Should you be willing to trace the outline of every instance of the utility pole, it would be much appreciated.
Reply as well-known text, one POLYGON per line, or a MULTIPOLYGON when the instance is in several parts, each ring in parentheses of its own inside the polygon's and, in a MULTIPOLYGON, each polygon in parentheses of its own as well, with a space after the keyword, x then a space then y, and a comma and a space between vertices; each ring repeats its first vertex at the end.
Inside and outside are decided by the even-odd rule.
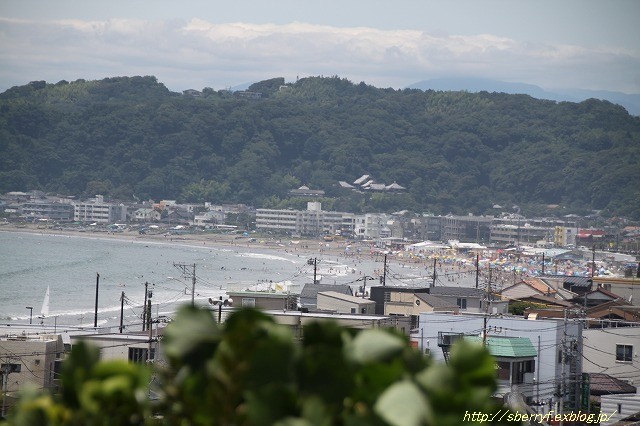
POLYGON ((146 331, 146 316, 147 312, 146 308, 147 304, 148 288, 148 282, 145 282, 145 287, 144 300, 143 307, 142 326, 142 331, 146 331))
POLYGON ((151 290, 149 293, 147 304, 147 328, 150 332, 151 331, 152 325, 152 317, 151 304, 151 300, 153 293, 151 290))
POLYGON ((196 275, 196 265, 195 262, 192 266, 193 270, 192 275, 192 306, 195 306, 195 295, 196 275))
POLYGON ((545 255, 546 254, 542 253, 542 276, 546 275, 545 274, 545 255))
POLYGON ((592 267, 590 276, 593 283, 593 279, 596 266, 595 261, 595 243, 592 247, 592 267))
POLYGON ((564 311, 563 334, 561 352, 561 382, 560 387, 559 406, 558 410, 560 417, 560 424, 561 426, 565 423, 563 421, 564 405, 564 396, 566 392, 566 373, 565 369, 566 359, 566 347, 567 327, 568 311, 565 307, 564 311))
POLYGON ((479 256, 477 253, 476 258, 476 269, 475 284, 475 288, 478 289, 479 285, 479 256))
POLYGON ((363 285, 362 296, 363 300, 365 298, 366 286, 367 277, 366 274, 363 278, 363 285))
POLYGON ((189 266, 191 266, 192 270, 191 275, 192 281, 192 285, 191 298, 192 306, 195 306, 195 297, 196 275, 196 265, 195 263, 191 265, 178 263, 174 263, 174 267, 179 268, 182 270, 183 276, 187 275, 186 271, 189 266))
POLYGON ((383 286, 386 286, 386 282, 387 266, 387 254, 385 254, 384 257, 383 274, 383 278, 382 276, 383 282, 383 286))
POLYGON ((150 294, 148 300, 148 323, 149 339, 147 357, 147 363, 151 363, 152 339, 152 332, 153 330, 151 318, 151 302, 152 294, 150 294))
POLYGON ((311 258, 307 260, 307 265, 312 265, 314 269, 313 270, 313 284, 317 284, 318 283, 317 278, 317 263, 318 259, 316 258, 311 258))
POLYGON ((313 276, 313 283, 316 284, 318 283, 317 278, 317 258, 313 258, 313 265, 314 269, 313 276))
POLYGON ((123 330, 123 318, 124 302, 125 294, 123 290, 121 293, 121 298, 120 317, 120 322, 119 333, 122 334, 123 330))
POLYGON ((94 323, 94 328, 97 328, 98 308, 98 298, 99 290, 98 292, 99 286, 99 282, 100 276, 98 272, 96 275, 96 284, 95 303, 94 323))
POLYGON ((433 272, 432 279, 431 288, 435 287, 436 283, 436 279, 437 275, 436 270, 437 262, 437 258, 434 258, 433 272))
POLYGON ((491 268, 489 268, 489 280, 485 291, 484 306, 483 326, 483 330, 482 335, 483 346, 486 346, 487 334, 488 326, 487 328, 488 323, 489 309, 489 302, 491 291, 491 268))

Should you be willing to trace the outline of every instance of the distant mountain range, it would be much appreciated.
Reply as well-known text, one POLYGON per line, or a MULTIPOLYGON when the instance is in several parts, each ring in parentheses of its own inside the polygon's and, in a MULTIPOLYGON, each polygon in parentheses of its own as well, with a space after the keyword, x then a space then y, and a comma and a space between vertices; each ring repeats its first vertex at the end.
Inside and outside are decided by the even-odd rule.
POLYGON ((552 91, 547 91, 538 86, 524 83, 514 83, 482 78, 463 78, 454 77, 450 78, 441 78, 425 80, 412 84, 408 88, 425 90, 448 91, 466 91, 471 93, 485 91, 512 94, 526 94, 535 98, 559 101, 580 102, 592 98, 603 100, 623 106, 631 115, 640 116, 640 94, 627 94, 619 92, 605 91, 597 91, 578 89, 565 89, 552 91))

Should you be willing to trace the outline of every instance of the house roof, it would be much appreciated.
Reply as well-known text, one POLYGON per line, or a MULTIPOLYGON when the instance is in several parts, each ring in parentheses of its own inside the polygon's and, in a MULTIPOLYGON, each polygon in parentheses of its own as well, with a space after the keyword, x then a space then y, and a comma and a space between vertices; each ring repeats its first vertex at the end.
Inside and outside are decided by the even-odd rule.
POLYGON ((354 188, 354 186, 350 184, 345 181, 339 181, 339 185, 343 188, 347 188, 350 189, 354 188))
POLYGON ((612 394, 624 394, 628 393, 632 394, 636 394, 636 388, 628 383, 606 374, 602 373, 589 373, 590 383, 589 381, 590 389, 590 394, 597 396, 612 394))
POLYGON ((618 299, 603 303, 587 309, 587 318, 619 318, 628 321, 640 321, 640 307, 631 305, 623 299, 618 299))
POLYGON ((330 291, 337 292, 348 295, 354 295, 349 285, 315 284, 311 283, 306 283, 301 291, 300 298, 303 299, 317 299, 318 292, 323 292, 330 291))
POLYGON ((444 296, 467 297, 473 297, 482 298, 484 295, 484 291, 480 289, 464 287, 440 286, 442 287, 436 287, 430 288, 429 293, 436 296, 444 296))
POLYGON ((564 307, 572 307, 574 304, 570 302, 552 297, 543 295, 533 295, 515 299, 511 300, 526 301, 548 305, 554 305, 564 307))
MULTIPOLYGON (((383 184, 371 183, 369 184, 368 182, 368 188, 372 190, 376 190, 381 191, 386 190, 386 186, 383 184)), ((364 184, 363 187, 365 186, 364 184)))
POLYGON ((433 308, 458 308, 458 306, 453 304, 452 303, 442 299, 430 294, 424 293, 413 293, 417 298, 423 301, 433 308))
POLYGON ((386 189, 395 190, 403 190, 406 188, 398 184, 394 181, 394 182, 386 187, 386 189))
POLYGON ((547 284, 541 279, 537 278, 524 278, 522 281, 527 285, 533 288, 541 293, 546 294, 556 293, 556 290, 547 284))
POLYGON ((589 277, 585 277, 569 276, 564 279, 563 280, 563 284, 569 284, 573 287, 583 287, 588 288, 592 286, 593 280, 589 277))
MULTIPOLYGON (((529 338, 523 337, 508 337, 488 336, 486 340, 486 344, 489 351, 493 356, 498 357, 520 358, 521 357, 537 357, 537 352, 529 338)), ((482 338, 479 336, 464 336, 465 341, 466 340, 477 342, 481 342, 482 338)))
POLYGON ((376 302, 368 299, 354 296, 334 291, 320 291, 317 295, 322 295, 328 297, 361 305, 374 305, 376 302))
POLYGON ((587 297, 592 294, 597 293, 603 294, 603 295, 607 296, 613 300, 621 298, 622 297, 606 289, 601 287, 597 287, 596 289, 590 292, 586 293, 587 297))
POLYGON ((365 174, 353 182, 353 184, 358 185, 360 185, 369 179, 370 179, 370 175, 367 175, 365 174))

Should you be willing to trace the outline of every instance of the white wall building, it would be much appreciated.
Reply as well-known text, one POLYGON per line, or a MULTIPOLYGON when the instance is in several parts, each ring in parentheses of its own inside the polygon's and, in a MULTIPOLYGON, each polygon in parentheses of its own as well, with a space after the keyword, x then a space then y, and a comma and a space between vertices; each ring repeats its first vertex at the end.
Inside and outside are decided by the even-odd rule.
MULTIPOLYGON (((526 320, 522 318, 498 315, 489 317, 487 321, 487 336, 510 337, 525 337, 529 339, 536 350, 534 377, 533 384, 522 388, 523 393, 532 395, 532 401, 544 404, 539 407, 539 412, 545 413, 552 409, 557 411, 558 398, 555 394, 564 387, 565 400, 569 403, 573 401, 579 402, 579 381, 575 381, 582 376, 582 359, 578 350, 582 345, 582 323, 577 320, 568 320, 566 324, 561 320, 526 320), (566 343, 564 357, 562 356, 563 340, 566 343), (565 360, 563 369, 561 358, 565 360)), ((412 334, 412 339, 423 352, 430 352, 435 360, 443 362, 445 358, 442 348, 438 346, 439 333, 448 334, 481 335, 484 328, 484 315, 478 314, 434 313, 420 313, 418 333, 412 334)))
POLYGON ((78 222, 103 223, 126 222, 127 208, 123 203, 118 205, 109 203, 105 203, 102 195, 97 195, 94 199, 83 202, 74 202, 74 220, 78 222))
POLYGON ((35 385, 37 389, 52 390, 57 389, 61 364, 64 354, 64 346, 62 338, 58 333, 49 335, 42 335, 34 337, 26 335, 7 336, 0 339, 0 392, 6 389, 7 393, 4 401, 6 405, 5 412, 7 407, 13 405, 18 395, 19 391, 27 385, 35 385))
POLYGON ((150 338, 148 332, 132 333, 128 333, 92 334, 71 336, 71 344, 73 345, 83 341, 100 349, 100 360, 113 360, 118 359, 141 363, 147 362, 147 356, 151 347, 150 360, 158 360, 157 352, 159 348, 156 337, 156 330, 152 328, 152 334, 150 338))
MULTIPOLYGON (((640 393, 634 394, 623 394, 603 395, 601 398, 601 415, 605 415, 609 417, 605 420, 600 422, 600 425, 605 425, 618 424, 618 422, 630 416, 635 415, 640 412, 640 393)), ((630 425, 637 425, 637 423, 628 423, 630 425)), ((622 424, 628 424, 626 423, 619 423, 622 424)))
POLYGON ((309 202, 307 205, 307 210, 301 210, 256 209, 256 226, 258 229, 302 235, 312 235, 316 236, 325 234, 329 234, 333 235, 340 231, 348 234, 353 232, 354 220, 354 215, 350 213, 323 211, 320 202, 309 202))
POLYGON ((390 232, 387 226, 387 222, 389 218, 387 214, 368 213, 367 214, 355 216, 354 221, 355 222, 354 231, 355 236, 359 238, 366 239, 376 240, 383 237, 388 237, 390 232))
POLYGON ((640 389, 640 323, 625 323, 624 327, 592 328, 583 330, 583 371, 589 373, 605 373, 611 376, 624 381, 640 389))
POLYGON ((358 314, 373 315, 375 312, 375 302, 368 299, 344 294, 333 291, 317 292, 317 308, 321 310, 333 311, 344 314, 358 314))

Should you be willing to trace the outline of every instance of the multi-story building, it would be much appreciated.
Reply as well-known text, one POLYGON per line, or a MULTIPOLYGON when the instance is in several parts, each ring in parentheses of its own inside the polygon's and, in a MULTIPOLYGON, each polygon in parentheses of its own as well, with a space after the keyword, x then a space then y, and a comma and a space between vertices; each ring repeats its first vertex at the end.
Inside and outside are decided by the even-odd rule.
POLYGON ((489 216, 475 216, 471 215, 465 216, 460 216, 448 215, 441 218, 441 226, 440 239, 443 241, 455 240, 463 242, 474 242, 489 241, 490 235, 490 228, 492 223, 493 217, 489 216))
POLYGON ((127 208, 122 204, 117 205, 109 203, 105 203, 102 195, 97 195, 95 198, 86 202, 74 202, 75 211, 74 212, 74 220, 78 222, 109 223, 124 221, 126 220, 127 208))
POLYGON ((517 383, 519 391, 524 394, 529 403, 539 403, 538 411, 544 414, 552 410, 558 411, 559 395, 564 395, 565 410, 577 407, 580 401, 580 388, 582 376, 582 357, 580 351, 583 344, 582 334, 583 330, 583 323, 578 317, 566 320, 546 319, 533 320, 503 315, 498 316, 478 314, 433 313, 420 313, 419 324, 419 332, 414 334, 412 339, 423 352, 428 352, 438 361, 445 361, 449 350, 449 345, 455 337, 470 336, 486 336, 487 340, 500 337, 519 338, 527 338, 536 352, 534 365, 531 366, 532 380, 522 380, 517 383))
POLYGON ((373 213, 368 213, 363 215, 357 215, 355 218, 355 228, 354 233, 358 238, 374 240, 381 238, 386 238, 391 235, 391 231, 387 225, 389 216, 385 214, 373 213))
POLYGON ((556 247, 560 247, 575 246, 576 242, 576 236, 578 233, 578 229, 564 226, 556 226, 554 230, 554 244, 556 247))
POLYGON ((74 220, 74 206, 70 199, 59 199, 55 200, 35 200, 22 204, 22 216, 29 220, 35 220, 44 219, 59 222, 69 222, 74 220))
POLYGON ((14 403, 17 398, 19 391, 27 386, 34 386, 39 389, 50 390, 56 390, 59 385, 58 378, 61 371, 61 364, 64 353, 64 345, 60 334, 34 336, 21 335, 8 335, 0 339, 0 377, 2 381, 0 389, 6 391, 6 395, 2 402, 7 405, 1 411, 6 412, 6 408, 14 403))
POLYGON ((268 230, 293 234, 317 236, 327 234, 333 235, 339 232, 347 235, 354 234, 355 216, 350 213, 334 212, 321 210, 321 202, 309 202, 305 211, 294 210, 256 209, 256 228, 264 230, 268 230))
POLYGON ((638 373, 640 369, 640 323, 619 321, 599 320, 602 327, 594 326, 583 331, 583 368, 586 373, 605 373, 611 376, 624 381, 636 387, 640 384, 638 373))
POLYGON ((493 219, 490 230, 491 236, 490 235, 491 242, 502 244, 509 244, 517 246, 534 244, 540 241, 555 242, 555 235, 556 227, 570 228, 571 229, 576 228, 575 221, 544 218, 526 218, 518 214, 512 214, 493 219))

